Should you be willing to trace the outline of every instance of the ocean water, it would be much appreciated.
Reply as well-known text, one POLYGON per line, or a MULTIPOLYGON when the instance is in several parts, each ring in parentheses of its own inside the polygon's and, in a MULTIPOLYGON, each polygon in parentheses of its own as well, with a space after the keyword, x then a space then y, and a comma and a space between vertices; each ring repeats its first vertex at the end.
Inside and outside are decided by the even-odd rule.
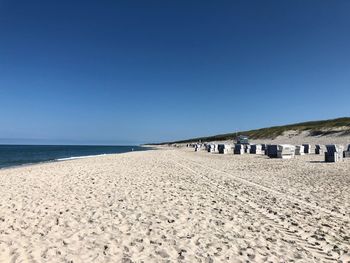
POLYGON ((0 168, 15 166, 26 164, 31 164, 50 161, 58 161, 70 159, 81 158, 86 158, 94 156, 108 154, 123 153, 133 151, 142 151, 150 149, 146 147, 132 146, 82 146, 48 145, 0 145, 0 168))

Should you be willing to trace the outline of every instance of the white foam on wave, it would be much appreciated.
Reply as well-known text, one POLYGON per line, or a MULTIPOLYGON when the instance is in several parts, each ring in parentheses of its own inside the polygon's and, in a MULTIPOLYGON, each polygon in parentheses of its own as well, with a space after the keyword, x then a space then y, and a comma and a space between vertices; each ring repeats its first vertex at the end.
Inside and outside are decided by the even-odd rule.
POLYGON ((108 154, 100 154, 98 155, 93 155, 81 156, 71 157, 56 159, 56 161, 64 161, 78 159, 93 158, 93 157, 104 156, 108 154))

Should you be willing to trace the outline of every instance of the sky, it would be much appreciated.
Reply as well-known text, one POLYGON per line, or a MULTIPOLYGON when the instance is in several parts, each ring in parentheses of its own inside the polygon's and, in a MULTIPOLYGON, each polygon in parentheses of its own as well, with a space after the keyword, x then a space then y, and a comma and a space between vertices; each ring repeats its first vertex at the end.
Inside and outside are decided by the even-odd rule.
POLYGON ((62 0, 58 1, 32 0, 0 0, 0 143, 65 144, 134 144, 175 140, 312 120, 328 119, 350 115, 350 0, 311 0, 185 1, 162 1, 62 0))

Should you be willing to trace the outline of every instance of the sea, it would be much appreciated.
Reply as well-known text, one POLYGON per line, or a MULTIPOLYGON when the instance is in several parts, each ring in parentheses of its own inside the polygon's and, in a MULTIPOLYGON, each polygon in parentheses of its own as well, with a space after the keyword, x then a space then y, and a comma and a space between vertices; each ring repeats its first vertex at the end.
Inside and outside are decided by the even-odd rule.
POLYGON ((0 169, 3 168, 22 165, 53 161, 60 161, 72 159, 87 158, 101 155, 123 153, 134 151, 143 151, 148 150, 151 148, 138 146, 93 146, 61 145, 0 145, 0 169))

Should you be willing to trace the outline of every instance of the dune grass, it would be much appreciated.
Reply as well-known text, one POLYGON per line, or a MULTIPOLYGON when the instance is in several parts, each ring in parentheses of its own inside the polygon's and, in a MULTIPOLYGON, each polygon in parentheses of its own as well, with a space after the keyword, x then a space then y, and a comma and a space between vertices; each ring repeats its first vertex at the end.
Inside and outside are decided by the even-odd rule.
POLYGON ((237 136, 242 135, 246 135, 253 139, 273 139, 287 131, 291 131, 291 130, 299 132, 305 131, 309 131, 311 136, 320 136, 339 132, 337 129, 341 127, 345 127, 344 131, 341 132, 344 134, 350 134, 350 117, 344 117, 335 119, 305 122, 287 125, 281 126, 276 126, 265 128, 239 132, 223 134, 211 136, 194 138, 171 142, 165 142, 162 144, 177 143, 186 143, 198 141, 214 141, 229 140, 236 139, 237 136))

